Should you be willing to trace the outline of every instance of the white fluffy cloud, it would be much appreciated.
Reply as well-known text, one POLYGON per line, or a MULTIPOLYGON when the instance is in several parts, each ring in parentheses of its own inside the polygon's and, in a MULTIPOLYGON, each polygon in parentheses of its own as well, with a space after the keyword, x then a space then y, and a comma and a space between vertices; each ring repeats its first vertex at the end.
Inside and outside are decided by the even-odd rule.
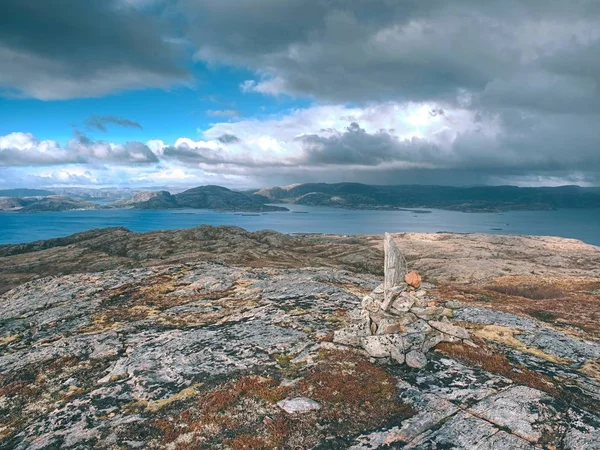
POLYGON ((124 144, 115 144, 103 141, 94 141, 84 136, 78 136, 68 141, 67 145, 63 147, 55 140, 39 140, 30 133, 15 132, 4 136, 0 136, 0 166, 48 166, 64 164, 104 163, 119 164, 143 164, 159 162, 157 156, 144 144, 137 142, 128 142, 124 144))

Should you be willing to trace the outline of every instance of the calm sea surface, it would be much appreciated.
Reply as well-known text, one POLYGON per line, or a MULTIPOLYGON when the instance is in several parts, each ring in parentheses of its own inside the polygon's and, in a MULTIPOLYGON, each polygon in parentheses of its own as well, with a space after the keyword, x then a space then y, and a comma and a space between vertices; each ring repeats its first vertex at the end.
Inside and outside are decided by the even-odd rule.
POLYGON ((386 231, 395 232, 411 231, 418 232, 434 232, 443 231, 467 233, 520 234, 558 236, 576 238, 591 244, 600 245, 600 209, 586 210, 531 211, 496 213, 468 213, 434 210, 427 214, 404 211, 359 211, 285 204, 292 212, 265 213, 258 215, 244 215, 203 210, 143 210, 121 209, 38 213, 34 214, 0 213, 0 244, 18 243, 64 236, 78 232, 97 228, 121 226, 137 232, 162 229, 173 229, 194 227, 202 224, 217 225, 235 225, 250 230, 270 229, 286 233, 378 234, 386 231))

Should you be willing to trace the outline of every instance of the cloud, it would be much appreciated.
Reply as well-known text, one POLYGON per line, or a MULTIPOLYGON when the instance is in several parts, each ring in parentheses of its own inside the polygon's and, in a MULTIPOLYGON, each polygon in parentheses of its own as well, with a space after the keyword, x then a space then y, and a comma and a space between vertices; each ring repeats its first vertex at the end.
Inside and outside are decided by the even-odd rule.
POLYGON ((55 140, 39 140, 30 133, 15 132, 4 136, 0 136, 0 166, 27 166, 50 165, 66 164, 82 162, 83 158, 60 147, 60 145, 55 140))
POLYGON ((434 183, 461 184, 514 181, 521 183, 531 180, 584 180, 588 184, 600 174, 600 156, 597 151, 598 140, 593 125, 594 117, 570 120, 561 115, 550 117, 546 115, 494 114, 455 107, 449 104, 388 102, 361 107, 348 107, 340 105, 320 106, 291 111, 281 116, 216 124, 203 132, 204 140, 178 139, 172 146, 165 145, 162 156, 166 160, 178 162, 186 166, 227 175, 245 176, 253 180, 255 185, 273 184, 273 177, 285 182, 348 180, 376 183, 434 183), (224 145, 221 136, 233 134, 239 140, 224 145))
POLYGON ((128 128, 134 128, 143 129, 140 123, 125 118, 113 116, 98 116, 92 115, 85 121, 85 125, 89 128, 96 129, 105 132, 107 131, 107 125, 112 124, 128 128))
POLYGON ((563 0, 508 0, 499 7, 495 2, 474 0, 441 1, 337 0, 324 2, 319 0, 241 0, 226 2, 207 0, 200 2, 184 0, 181 4, 191 24, 189 38, 196 46, 196 58, 211 63, 231 64, 254 69, 259 79, 245 81, 241 86, 242 91, 274 94, 308 95, 321 100, 340 102, 395 100, 404 101, 455 101, 459 90, 468 90, 485 104, 506 103, 540 109, 554 108, 558 105, 575 110, 595 107, 598 97, 596 86, 600 68, 600 8, 595 0, 582 0, 566 7, 563 0), (524 97, 518 93, 523 90, 530 92, 524 97))
POLYGON ((181 64, 182 49, 164 37, 167 32, 163 22, 117 0, 91 0, 84 2, 76 0, 3 0, 0 18, 0 61, 4 61, 0 73, 0 94, 29 97, 45 100, 64 99, 82 97, 95 97, 120 90, 154 87, 166 87, 189 81, 189 75, 181 64))
POLYGON ((238 110, 228 109, 226 110, 207 110, 206 112, 208 116, 213 117, 237 117, 241 114, 238 110))
POLYGON ((238 164, 243 151, 252 155, 252 161, 282 161, 278 175, 292 182, 320 176, 322 181, 337 178, 356 181, 398 182, 402 180, 455 183, 524 181, 599 180, 600 138, 594 124, 600 122, 600 3, 594 0, 566 3, 562 0, 508 0, 501 3, 477 0, 440 1, 348 0, 269 0, 201 1, 183 0, 179 5, 191 25, 187 38, 196 48, 195 58, 208 64, 220 64, 252 69, 256 75, 239 84, 241 93, 313 98, 316 106, 277 117, 217 124, 204 132, 205 139, 214 140, 224 133, 232 133, 242 141, 219 153, 219 161, 237 161, 234 165, 220 162, 219 169, 232 172, 249 171, 238 164))
POLYGON ((222 144, 231 144, 235 143, 240 142, 240 140, 237 136, 230 134, 223 134, 217 138, 217 141, 221 143, 222 144))
POLYGON ((42 171, 55 173, 75 167, 89 171, 95 184, 159 184, 161 179, 178 186, 190 186, 212 182, 239 187, 252 187, 300 182, 347 181, 399 184, 408 183, 431 184, 555 184, 576 182, 588 185, 600 182, 600 155, 595 115, 575 116, 559 114, 524 114, 510 109, 498 112, 480 111, 447 103, 425 102, 385 102, 361 106, 321 105, 287 111, 277 115, 216 123, 201 131, 200 139, 182 137, 170 143, 159 139, 119 144, 93 139, 79 132, 63 146, 52 140, 41 140, 29 133, 14 133, 0 137, 0 165, 19 173, 26 168, 37 176, 32 182, 37 185, 51 179, 40 178, 42 166, 53 166, 42 171))
POLYGON ((115 144, 104 141, 95 141, 84 135, 78 133, 63 147, 55 140, 40 140, 30 133, 15 132, 4 136, 0 136, 0 166, 52 166, 74 164, 85 164, 108 163, 120 165, 136 165, 154 163, 158 163, 158 158, 147 145, 139 142, 128 142, 124 144, 115 144))

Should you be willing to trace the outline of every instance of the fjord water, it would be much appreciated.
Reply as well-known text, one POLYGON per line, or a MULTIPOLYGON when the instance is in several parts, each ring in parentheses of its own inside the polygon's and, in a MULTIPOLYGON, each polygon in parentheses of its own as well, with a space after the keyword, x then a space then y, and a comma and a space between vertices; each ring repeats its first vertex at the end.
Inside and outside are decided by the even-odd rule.
POLYGON ((550 211, 515 211, 499 213, 469 213, 440 210, 426 210, 432 212, 348 210, 285 204, 291 212, 275 212, 256 215, 244 215, 237 213, 202 210, 150 210, 116 209, 40 213, 33 214, 0 213, 0 244, 19 243, 65 236, 90 229, 121 226, 137 232, 165 229, 189 228, 204 224, 213 225, 236 225, 251 231, 269 229, 285 233, 374 234, 388 232, 441 232, 544 235, 575 238, 594 245, 600 245, 600 209, 569 209, 550 211))

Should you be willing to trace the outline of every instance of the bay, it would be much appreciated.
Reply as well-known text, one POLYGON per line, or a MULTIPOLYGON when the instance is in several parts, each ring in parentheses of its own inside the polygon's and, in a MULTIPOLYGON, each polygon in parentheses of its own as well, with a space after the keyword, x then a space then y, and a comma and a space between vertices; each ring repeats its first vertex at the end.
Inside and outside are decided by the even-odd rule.
POLYGON ((575 238, 594 245, 600 245, 600 209, 568 209, 549 211, 515 211, 499 213, 470 213, 431 209, 418 211, 382 211, 348 210, 285 204, 292 211, 244 215, 239 213, 204 210, 150 210, 116 209, 38 213, 34 214, 0 213, 0 244, 20 243, 65 236, 90 229, 121 226, 137 232, 165 229, 189 228, 204 224, 213 225, 236 225, 251 231, 269 229, 285 233, 380 234, 384 232, 442 232, 541 235, 575 238))

